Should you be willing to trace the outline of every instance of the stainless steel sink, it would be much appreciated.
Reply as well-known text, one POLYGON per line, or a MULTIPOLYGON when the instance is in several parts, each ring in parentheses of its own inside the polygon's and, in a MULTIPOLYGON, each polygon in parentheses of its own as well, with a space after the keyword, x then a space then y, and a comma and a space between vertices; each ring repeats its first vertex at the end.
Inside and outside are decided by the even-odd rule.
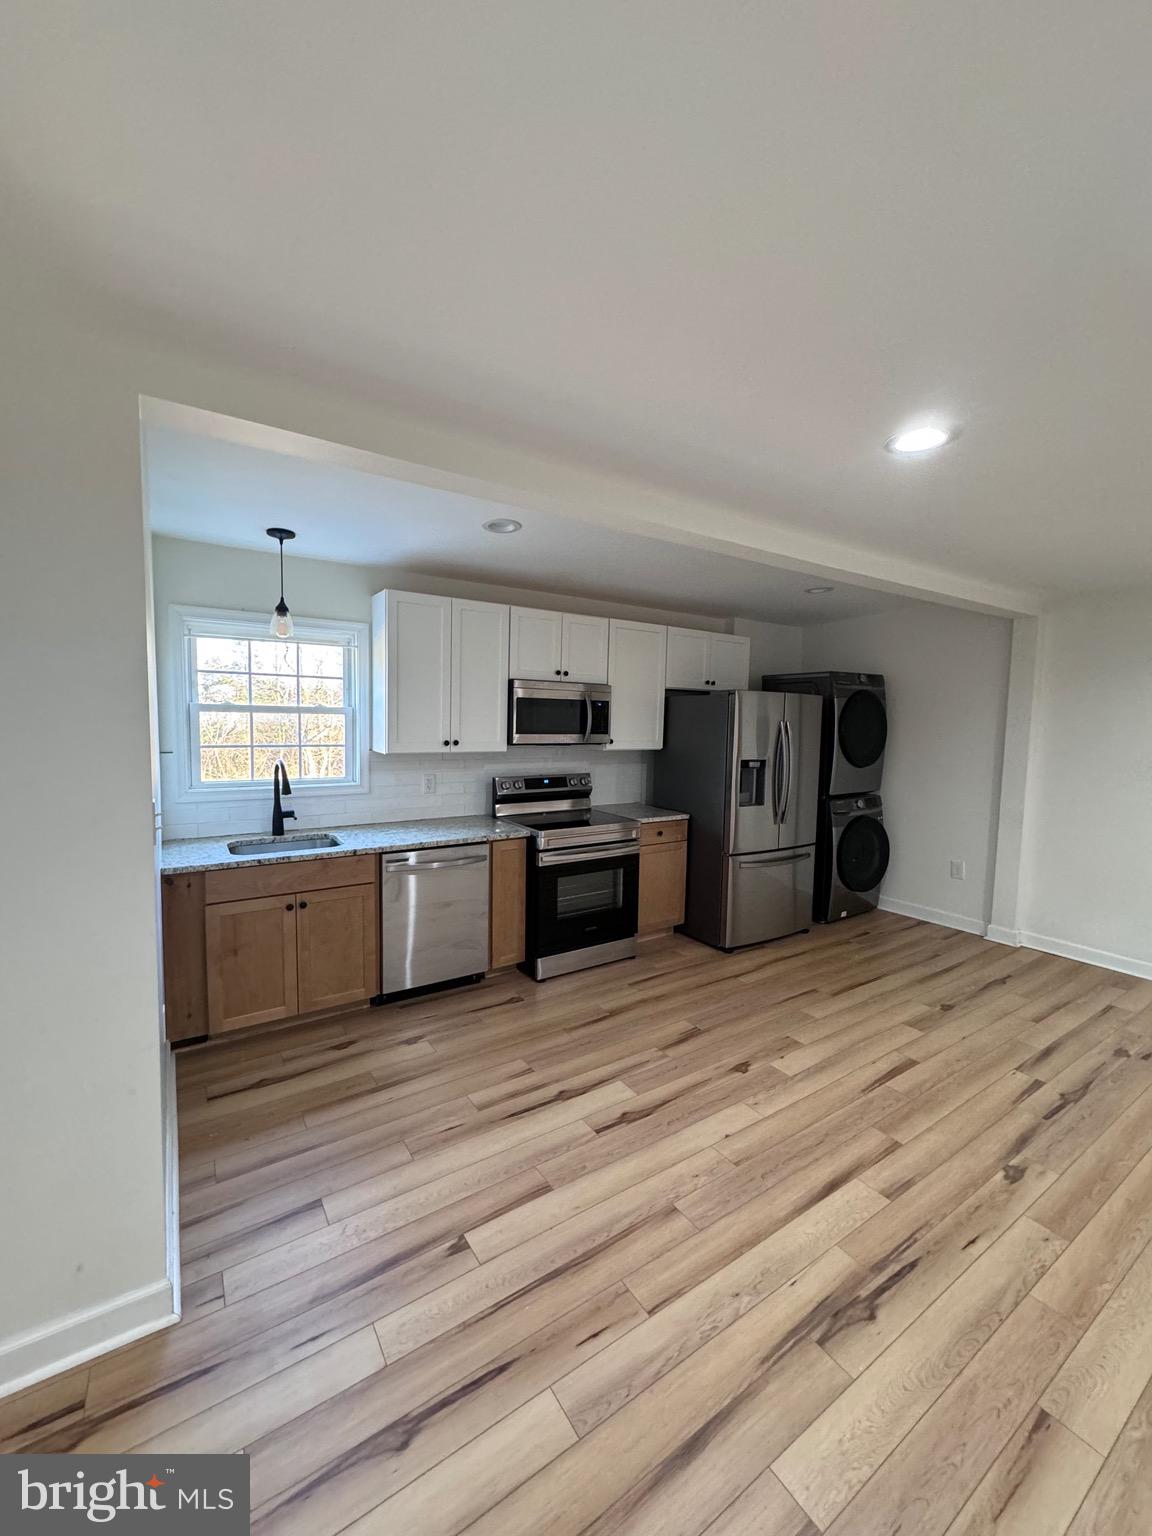
POLYGON ((238 839, 227 844, 229 852, 235 856, 251 856, 275 854, 284 855, 313 850, 341 847, 340 839, 330 834, 287 834, 280 837, 238 839))

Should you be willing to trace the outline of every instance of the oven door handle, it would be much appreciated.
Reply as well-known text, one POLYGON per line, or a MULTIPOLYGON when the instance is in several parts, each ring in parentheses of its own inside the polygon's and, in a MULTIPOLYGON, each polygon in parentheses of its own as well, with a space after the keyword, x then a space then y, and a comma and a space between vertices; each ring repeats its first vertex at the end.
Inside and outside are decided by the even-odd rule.
POLYGON ((583 851, 560 850, 552 852, 542 852, 537 855, 537 864, 544 867, 627 857, 639 857, 639 848, 637 844, 614 844, 602 848, 583 851))

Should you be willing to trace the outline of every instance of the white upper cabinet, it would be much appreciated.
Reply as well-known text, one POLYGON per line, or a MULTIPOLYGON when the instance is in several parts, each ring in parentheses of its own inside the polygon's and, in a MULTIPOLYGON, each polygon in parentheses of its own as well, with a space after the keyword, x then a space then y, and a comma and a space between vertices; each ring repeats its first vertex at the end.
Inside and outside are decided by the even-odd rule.
POLYGON ((673 627, 668 630, 667 676, 666 687, 680 689, 746 689, 749 681, 750 640, 746 637, 673 627))
POLYGON ((452 668, 451 749, 455 751, 506 751, 507 744, 509 609, 504 605, 468 600, 452 600, 453 664, 452 668))
POLYGON ((710 674, 708 670, 708 646, 709 636, 707 632, 670 627, 667 632, 667 667, 666 686, 670 688, 703 689, 710 674))
POLYGON ((386 590, 373 596, 373 685, 372 750, 396 753, 482 752, 501 751, 507 748, 508 610, 507 606, 386 590))
POLYGON ((714 634, 709 637, 709 674, 712 686, 721 689, 746 689, 749 685, 750 641, 748 637, 722 634, 714 634))
POLYGON ((563 614, 556 612, 512 606, 510 613, 509 677, 540 680, 562 677, 563 614))
POLYGON ((663 626, 634 621, 612 619, 610 623, 609 659, 609 681, 611 685, 611 739, 607 750, 636 750, 659 749, 663 744, 665 669, 668 631, 663 626))
POLYGON ((438 752, 450 745, 451 699, 452 602, 448 598, 386 590, 373 596, 373 687, 372 748, 381 752, 438 752))
POLYGON ((541 680, 564 678, 578 682, 603 683, 608 680, 609 620, 601 618, 519 607, 510 609, 511 630, 508 675, 513 678, 541 680))
POLYGON ((590 683, 608 683, 610 621, 599 617, 563 614, 562 668, 564 677, 574 681, 590 683))

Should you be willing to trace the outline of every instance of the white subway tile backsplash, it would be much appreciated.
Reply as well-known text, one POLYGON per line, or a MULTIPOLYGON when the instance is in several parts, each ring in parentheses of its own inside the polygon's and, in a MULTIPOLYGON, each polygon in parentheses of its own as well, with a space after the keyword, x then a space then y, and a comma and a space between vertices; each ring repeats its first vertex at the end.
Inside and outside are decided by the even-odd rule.
MULTIPOLYGON (((448 816, 481 815, 490 812, 491 778, 500 773, 534 774, 551 771, 588 772, 593 776, 593 799, 598 804, 644 800, 647 796, 652 754, 558 748, 553 750, 513 749, 506 754, 466 756, 450 754, 393 757, 371 754, 369 792, 332 797, 297 788, 289 805, 297 814, 297 825, 311 828, 448 816), (434 772, 437 786, 435 794, 423 794, 423 775, 434 772)), ((168 838, 243 834, 269 831, 271 814, 271 791, 259 800, 224 798, 209 805, 177 806, 163 812, 163 835, 168 838)))

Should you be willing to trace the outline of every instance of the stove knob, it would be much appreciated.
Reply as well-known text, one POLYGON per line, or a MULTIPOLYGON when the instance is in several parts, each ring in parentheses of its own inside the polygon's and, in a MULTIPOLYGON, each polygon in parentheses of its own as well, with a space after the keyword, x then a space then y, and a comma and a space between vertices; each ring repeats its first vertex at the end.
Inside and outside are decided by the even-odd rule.
POLYGON ((522 779, 518 779, 515 783, 515 788, 519 790, 523 790, 525 786, 524 787, 524 782, 522 779))

